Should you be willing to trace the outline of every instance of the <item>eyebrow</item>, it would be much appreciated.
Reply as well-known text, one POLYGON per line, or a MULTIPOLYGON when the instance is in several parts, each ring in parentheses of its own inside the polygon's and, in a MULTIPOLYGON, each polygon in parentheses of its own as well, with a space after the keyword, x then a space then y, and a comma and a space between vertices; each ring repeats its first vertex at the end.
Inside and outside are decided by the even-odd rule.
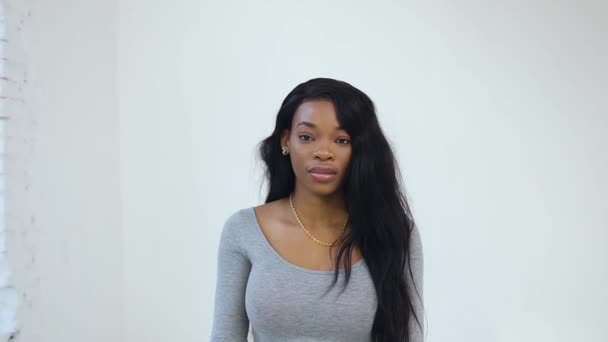
MULTIPOLYGON (((296 126, 296 128, 301 125, 306 126, 312 128, 318 128, 316 127, 318 126, 313 123, 306 121, 300 121, 296 126)), ((343 130, 345 129, 341 126, 337 126, 336 125, 335 130, 343 130)))

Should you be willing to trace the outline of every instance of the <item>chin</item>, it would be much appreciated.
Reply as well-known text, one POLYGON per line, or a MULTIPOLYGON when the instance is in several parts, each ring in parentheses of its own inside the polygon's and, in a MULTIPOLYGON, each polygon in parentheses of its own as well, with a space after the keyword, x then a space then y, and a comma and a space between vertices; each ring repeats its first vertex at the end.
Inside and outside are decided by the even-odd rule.
POLYGON ((334 185, 336 184, 313 184, 309 187, 309 191, 314 194, 320 197, 325 197, 330 196, 334 194, 340 190, 334 185))

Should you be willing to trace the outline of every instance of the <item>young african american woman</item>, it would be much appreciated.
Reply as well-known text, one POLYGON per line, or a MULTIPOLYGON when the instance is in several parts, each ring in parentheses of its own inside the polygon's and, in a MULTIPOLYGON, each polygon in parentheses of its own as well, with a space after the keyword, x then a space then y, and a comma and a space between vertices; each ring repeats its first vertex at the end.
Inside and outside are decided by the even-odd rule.
POLYGON ((298 85, 284 98, 277 115, 273 132, 258 145, 269 187, 264 205, 235 210, 224 222, 218 249, 216 292, 211 341, 246 341, 249 336, 256 342, 295 341, 398 341, 421 342, 424 338, 422 287, 423 259, 421 239, 408 204, 400 171, 390 144, 380 126, 373 101, 363 92, 346 82, 328 78, 314 78, 298 85), (341 278, 341 286, 335 286, 341 278))

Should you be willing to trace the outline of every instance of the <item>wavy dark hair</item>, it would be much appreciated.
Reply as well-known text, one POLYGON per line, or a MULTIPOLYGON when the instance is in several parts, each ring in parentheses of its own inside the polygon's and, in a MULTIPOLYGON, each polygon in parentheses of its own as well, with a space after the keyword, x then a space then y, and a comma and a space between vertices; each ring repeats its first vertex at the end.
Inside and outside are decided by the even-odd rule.
MULTIPOLYGON (((415 224, 405 193, 401 175, 392 149, 379 124, 373 101, 364 93, 346 82, 329 78, 314 78, 298 85, 286 96, 277 114, 274 132, 258 144, 260 156, 265 165, 265 176, 269 186, 265 203, 288 197, 295 187, 295 176, 290 160, 282 155, 280 145, 281 132, 285 129, 291 130, 293 116, 300 104, 307 100, 324 99, 333 102, 339 123, 351 135, 352 149, 351 161, 345 174, 343 189, 351 228, 340 241, 335 265, 344 264, 344 290, 350 278, 352 262, 351 258, 353 247, 358 246, 367 265, 375 286, 378 302, 372 330, 372 341, 409 341, 409 322, 413 314, 422 331, 421 323, 414 310, 413 296, 406 283, 406 264, 412 277, 411 265, 408 261, 411 234, 415 224)), ((339 268, 336 267, 331 288, 336 285, 339 275, 339 268)))

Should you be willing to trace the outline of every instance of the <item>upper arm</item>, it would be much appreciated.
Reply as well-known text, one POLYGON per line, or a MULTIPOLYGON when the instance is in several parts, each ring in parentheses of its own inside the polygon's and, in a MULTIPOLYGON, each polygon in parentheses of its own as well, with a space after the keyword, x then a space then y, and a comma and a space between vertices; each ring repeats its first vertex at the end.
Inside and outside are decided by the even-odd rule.
POLYGON ((424 263, 422 243, 420 233, 417 227, 415 225, 410 234, 410 240, 408 262, 410 266, 405 270, 408 288, 417 319, 412 316, 409 324, 411 340, 416 342, 423 341, 424 323, 423 296, 423 279, 424 263), (422 328, 418 325, 418 321, 423 326, 422 328))
POLYGON ((251 266, 250 260, 238 242, 240 226, 232 215, 223 226, 217 253, 217 273, 215 295, 215 301, 211 341, 246 341, 249 329, 249 322, 245 307, 245 292, 251 266))

